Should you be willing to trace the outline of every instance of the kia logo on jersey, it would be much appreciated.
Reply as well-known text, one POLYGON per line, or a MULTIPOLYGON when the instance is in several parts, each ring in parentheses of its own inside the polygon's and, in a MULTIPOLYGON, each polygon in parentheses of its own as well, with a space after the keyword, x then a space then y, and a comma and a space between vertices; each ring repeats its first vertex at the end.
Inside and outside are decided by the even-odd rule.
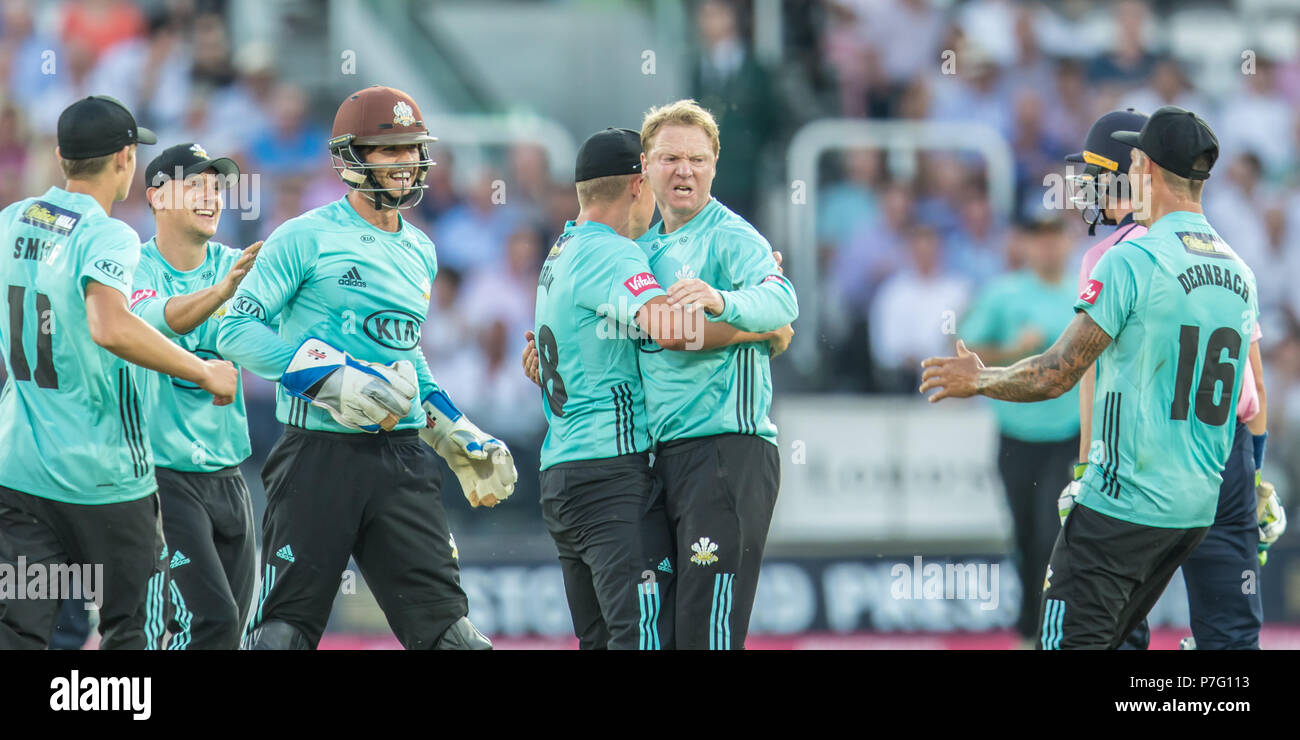
POLYGON ((1095 305, 1095 303, 1103 286, 1102 282, 1095 280, 1089 280, 1085 287, 1081 292, 1079 298, 1091 305, 1095 305))
POLYGON ((124 268, 118 263, 112 260, 106 259, 101 259, 95 263, 95 267, 106 275, 116 280, 122 280, 125 274, 124 268))
POLYGON ((397 350, 407 350, 415 348, 419 344, 421 321, 417 316, 400 310, 382 310, 371 314, 363 321, 363 329, 369 338, 380 345, 397 350))
POLYGON ((236 313, 247 315, 265 322, 267 319, 267 313, 264 307, 256 300, 250 297, 245 295, 241 296, 237 296, 233 304, 233 309, 236 313))
POLYGON ((635 296, 639 296, 643 292, 651 288, 661 288, 654 275, 648 272, 644 272, 633 276, 624 282, 625 287, 635 296))

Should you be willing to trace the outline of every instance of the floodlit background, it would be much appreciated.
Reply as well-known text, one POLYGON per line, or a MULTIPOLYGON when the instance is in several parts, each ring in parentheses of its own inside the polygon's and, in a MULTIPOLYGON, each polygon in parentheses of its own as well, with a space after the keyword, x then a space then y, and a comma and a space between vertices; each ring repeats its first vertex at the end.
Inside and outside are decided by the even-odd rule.
MULTIPOLYGON (((915 391, 919 359, 949 350, 968 310, 995 277, 1025 267, 1035 249, 1063 248, 1073 275, 1090 240, 1077 212, 1054 213, 1067 223, 1061 234, 1023 226, 1042 219, 1043 195, 1098 114, 1117 108, 1180 104, 1208 119, 1223 150, 1205 192, 1208 219, 1258 275, 1271 433, 1265 475, 1293 502, 1300 423, 1300 187, 1295 177, 1300 127, 1300 7, 1291 0, 1209 2, 945 0, 553 1, 251 0, 4 0, 0 28, 0 205, 60 184, 53 139, 58 112, 85 94, 115 95, 161 137, 159 147, 192 140, 257 177, 229 196, 218 241, 242 246, 264 237, 285 220, 344 194, 325 149, 334 110, 348 93, 379 82, 412 94, 438 142, 425 200, 407 216, 436 241, 440 269, 422 342, 434 375, 478 425, 509 441, 522 476, 515 496, 495 510, 470 510, 449 473, 443 484, 474 622, 502 646, 572 646, 571 628, 553 545, 541 524, 535 469, 544 426, 540 394, 518 371, 523 332, 531 326, 537 272, 550 243, 577 210, 571 174, 577 143, 604 126, 637 127, 648 106, 693 96, 720 118, 722 151, 713 195, 751 221, 782 253, 801 302, 792 350, 773 362, 784 479, 753 620, 752 646, 1012 647, 1020 591, 1010 546, 1010 521, 997 468, 998 428, 985 402, 924 403, 915 391), (948 562, 998 568, 995 597, 912 600, 899 567, 948 562)), ((1288 532, 1263 570, 1264 647, 1300 646, 1300 535, 1288 532)), ((385 622, 355 570, 344 576, 324 647, 394 647, 385 622)), ((245 373, 254 455, 244 467, 261 518, 261 461, 282 430, 273 415, 273 386, 245 373)), ((1185 592, 1177 577, 1152 615, 1156 647, 1174 646, 1187 633, 1185 592)), ((114 212, 147 238, 154 233, 140 182, 114 212)))

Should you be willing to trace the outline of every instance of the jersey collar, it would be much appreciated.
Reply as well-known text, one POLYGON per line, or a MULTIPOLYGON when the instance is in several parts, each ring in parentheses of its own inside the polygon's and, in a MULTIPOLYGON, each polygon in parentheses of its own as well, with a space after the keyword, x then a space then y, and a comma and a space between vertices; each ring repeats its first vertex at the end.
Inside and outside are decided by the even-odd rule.
POLYGON ((52 186, 40 197, 45 200, 61 200, 65 202, 72 201, 84 212, 92 212, 98 215, 107 217, 108 214, 94 197, 88 194, 68 191, 58 186, 52 186))
POLYGON ((345 194, 340 200, 343 208, 350 218, 354 220, 361 226, 369 230, 382 235, 386 238, 396 238, 404 236, 407 226, 407 222, 400 212, 398 212, 399 226, 398 230, 394 232, 390 232, 380 229, 372 224, 359 214, 348 199, 345 194))
POLYGON ((694 216, 688 221, 670 234, 664 233, 663 228, 664 224, 662 220, 653 227, 650 232, 658 239, 669 241, 676 239, 684 239, 692 236, 694 231, 700 228, 708 220, 707 215, 720 206, 719 202, 711 195, 709 202, 694 216))
POLYGON ((186 271, 182 271, 170 263, 166 256, 156 244, 156 235, 142 245, 142 250, 146 248, 152 248, 157 254, 164 266, 172 273, 177 276, 186 277, 198 274, 202 270, 207 266, 208 260, 211 251, 212 241, 205 242, 204 249, 204 260, 200 265, 192 270, 186 271))

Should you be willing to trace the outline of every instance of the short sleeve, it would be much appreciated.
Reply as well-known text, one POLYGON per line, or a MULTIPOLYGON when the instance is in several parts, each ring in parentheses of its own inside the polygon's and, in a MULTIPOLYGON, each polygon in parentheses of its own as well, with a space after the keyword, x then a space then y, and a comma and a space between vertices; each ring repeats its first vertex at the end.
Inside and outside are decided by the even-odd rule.
POLYGON ((655 277, 644 253, 636 244, 628 240, 619 239, 612 247, 608 246, 593 253, 584 263, 600 274, 596 280, 577 279, 576 283, 584 287, 577 291, 577 304, 601 315, 608 316, 627 326, 635 326, 635 317, 640 308, 655 297, 667 294, 655 277))
POLYGON ((160 293, 158 283, 160 279, 153 263, 150 259, 142 257, 133 278, 132 291, 128 299, 128 305, 131 312, 171 339, 179 336, 167 323, 165 317, 165 308, 168 297, 160 293))
POLYGON ((1113 339, 1122 331, 1138 299, 1138 271, 1136 261, 1145 257, 1140 249, 1128 244, 1121 244, 1107 251, 1098 262, 1082 289, 1074 306, 1075 310, 1087 313, 1099 327, 1113 339))
POLYGON ((121 293, 125 299, 130 300, 132 281, 140 260, 140 243, 137 233, 123 222, 108 219, 103 226, 80 236, 85 245, 78 278, 83 290, 88 279, 115 289, 121 293))

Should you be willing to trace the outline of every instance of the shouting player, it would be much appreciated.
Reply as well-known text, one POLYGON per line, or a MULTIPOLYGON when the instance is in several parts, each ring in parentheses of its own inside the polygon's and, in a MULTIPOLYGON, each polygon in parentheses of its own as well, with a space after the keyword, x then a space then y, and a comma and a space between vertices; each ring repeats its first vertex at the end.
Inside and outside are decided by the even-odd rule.
MULTIPOLYGON (((256 580, 255 541, 250 494, 238 466, 252 454, 241 383, 232 405, 212 407, 191 383, 149 372, 142 386, 167 541, 171 550, 170 569, 178 632, 169 643, 169 649, 237 649, 247 619, 256 580)), ((261 242, 241 251, 212 241, 224 207, 222 191, 240 172, 231 158, 211 158, 198 143, 184 143, 166 149, 145 167, 146 194, 156 222, 157 234, 141 247, 141 261, 134 280, 131 311, 186 350, 202 358, 221 357, 217 352, 217 329, 226 305, 254 262, 261 242)))
POLYGON ((218 332, 218 351, 261 376, 278 381, 277 418, 287 426, 262 470, 268 499, 263 523, 261 592, 249 629, 253 649, 314 649, 320 640, 349 555, 354 557, 399 641, 409 649, 489 649, 492 645, 469 623, 467 598, 459 582, 458 554, 440 497, 440 474, 432 451, 446 458, 471 504, 492 506, 512 493, 516 476, 509 450, 466 419, 433 380, 418 344, 437 267, 433 243, 399 214, 423 198, 431 137, 413 100, 402 91, 374 85, 349 96, 338 108, 329 147, 336 171, 351 190, 344 198, 284 223, 268 238, 256 265, 240 287, 218 332), (278 335, 268 323, 279 316, 278 335))
MULTIPOLYGON (((81 99, 62 112, 57 125, 58 156, 67 184, 12 204, 0 213, 0 281, 8 299, 0 303, 0 345, 9 379, 0 395, 0 552, 6 567, 41 567, 102 565, 102 583, 81 583, 82 594, 60 594, 99 602, 101 648, 160 648, 166 622, 167 552, 161 525, 148 428, 129 362, 163 373, 213 394, 213 404, 229 404, 237 391, 237 372, 230 363, 189 354, 130 313, 127 302, 140 253, 139 237, 128 225, 109 216, 114 203, 126 199, 135 175, 137 144, 156 144, 155 134, 138 126, 130 112, 115 99, 98 96, 81 99)), ((46 647, 59 606, 58 599, 0 599, 0 649, 46 647)))
MULTIPOLYGON (((1182 565, 1188 596, 1189 615, 1195 644, 1202 649, 1257 649, 1263 607, 1258 589, 1241 589, 1241 573, 1250 572, 1258 579, 1259 547, 1267 548, 1285 526, 1262 529, 1256 493, 1267 441, 1264 379, 1259 344, 1261 332, 1256 322, 1243 375, 1233 445, 1225 466, 1214 523, 1204 540, 1182 565)), ((1118 179, 1130 167, 1132 146, 1110 137, 1115 131, 1140 130, 1148 117, 1131 109, 1104 114, 1089 130, 1082 153, 1067 156, 1067 161, 1084 163, 1084 174, 1070 179, 1076 184, 1075 203, 1085 206, 1083 214, 1093 234, 1097 222, 1117 225, 1115 232, 1086 251, 1079 276, 1079 291, 1085 290, 1094 266, 1111 247, 1123 241, 1142 237, 1148 229, 1135 221, 1130 197, 1118 179)), ((1073 482, 1067 486, 1057 505, 1063 520, 1072 507, 1089 464, 1095 366, 1088 369, 1081 382, 1080 410, 1082 437, 1073 482)), ((1150 632, 1144 619, 1126 639, 1123 648, 1145 649, 1149 644, 1150 632)), ((1264 503, 1277 508, 1276 495, 1269 487, 1264 503)))
MULTIPOLYGON (((779 459, 775 426, 768 417, 772 394, 769 354, 761 345, 739 344, 701 352, 669 352, 654 343, 644 343, 640 357, 650 437, 656 441, 654 468, 675 538, 677 560, 675 630, 679 649, 744 649, 765 544, 779 485, 779 459)), ((668 304, 702 309, 710 321, 726 322, 743 331, 766 333, 791 324, 797 316, 797 298, 791 283, 781 274, 768 243, 753 227, 710 195, 721 145, 714 116, 693 101, 683 100, 649 110, 641 128, 643 164, 663 220, 638 239, 658 283, 669 286, 668 304)))
POLYGON ((1036 401, 1061 395, 1097 361, 1097 386, 1091 464, 1081 480, 1079 497, 1057 540, 1046 573, 1038 646, 1044 649, 1116 649, 1158 599, 1176 569, 1197 547, 1214 521, 1221 475, 1234 439, 1229 419, 1236 405, 1250 339, 1258 313, 1254 275, 1202 216, 1201 192, 1220 149, 1207 123, 1188 111, 1168 105, 1155 112, 1138 131, 1117 131, 1110 136, 1134 147, 1128 175, 1136 211, 1150 215, 1149 232, 1112 247, 1100 258, 1075 306, 1077 317, 1047 352, 1003 368, 987 368, 959 342, 958 357, 925 359, 921 392, 938 389, 928 400, 977 395, 1015 401, 1036 401))
POLYGON ((536 310, 536 344, 525 350, 524 367, 541 387, 549 428, 541 453, 541 502, 544 521, 557 545, 575 631, 582 649, 658 649, 672 646, 674 553, 663 501, 653 498, 644 392, 638 362, 639 337, 646 336, 667 351, 707 350, 733 343, 765 341, 770 337, 738 331, 728 324, 709 322, 697 311, 672 310, 642 250, 630 239, 647 231, 656 203, 642 170, 640 133, 626 129, 607 129, 589 137, 579 150, 574 176, 581 211, 558 238, 540 273, 536 310))

